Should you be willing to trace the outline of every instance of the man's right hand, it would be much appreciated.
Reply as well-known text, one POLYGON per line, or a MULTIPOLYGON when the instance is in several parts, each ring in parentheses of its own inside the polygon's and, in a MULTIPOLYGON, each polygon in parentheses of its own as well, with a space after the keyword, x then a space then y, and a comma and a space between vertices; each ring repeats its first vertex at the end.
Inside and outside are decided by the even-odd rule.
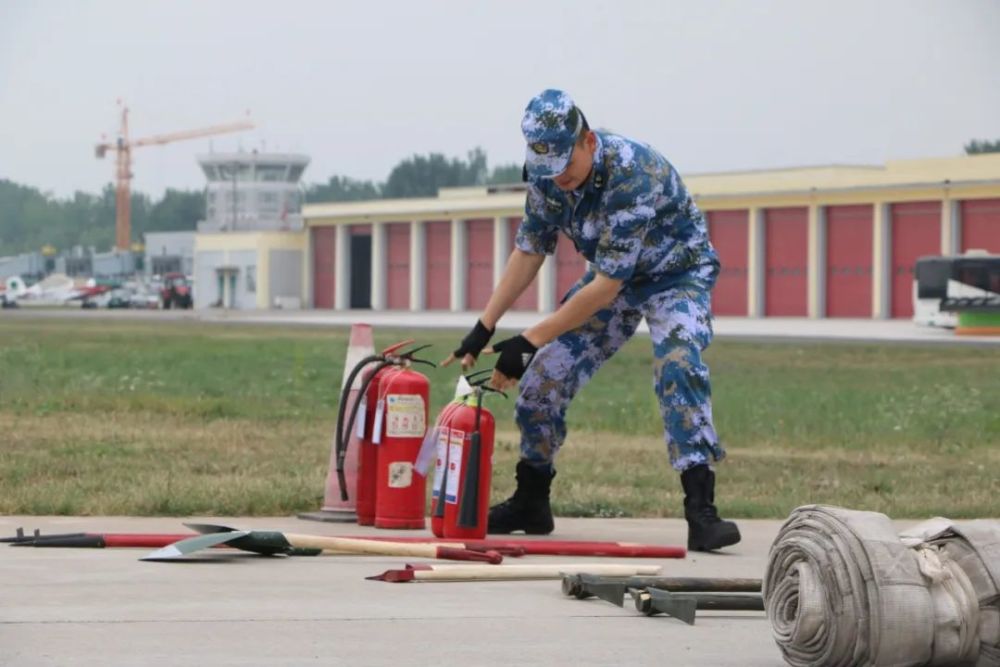
POLYGON ((460 346, 447 358, 440 365, 447 366, 456 360, 460 360, 463 372, 475 365, 476 359, 488 343, 495 330, 486 328, 481 320, 477 320, 476 324, 470 332, 461 342, 460 346))

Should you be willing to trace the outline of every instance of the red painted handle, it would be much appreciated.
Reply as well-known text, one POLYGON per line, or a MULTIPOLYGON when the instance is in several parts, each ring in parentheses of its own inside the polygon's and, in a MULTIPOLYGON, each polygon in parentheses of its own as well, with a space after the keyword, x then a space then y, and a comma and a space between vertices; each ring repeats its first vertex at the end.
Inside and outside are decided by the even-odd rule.
POLYGON ((415 339, 407 339, 397 343, 385 348, 382 352, 382 356, 387 356, 395 352, 401 348, 414 342, 415 342, 415 339))
POLYGON ((500 564, 503 560, 503 556, 499 552, 492 550, 483 551, 483 552, 451 547, 437 547, 437 557, 442 559, 455 560, 462 560, 486 562, 493 564, 500 564))

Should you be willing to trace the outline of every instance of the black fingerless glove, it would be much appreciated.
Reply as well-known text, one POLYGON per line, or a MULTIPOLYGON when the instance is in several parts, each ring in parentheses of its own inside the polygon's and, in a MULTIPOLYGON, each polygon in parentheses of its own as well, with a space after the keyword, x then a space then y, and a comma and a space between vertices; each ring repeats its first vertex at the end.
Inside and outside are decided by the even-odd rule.
POLYGON ((493 349, 500 354, 495 369, 508 378, 520 379, 530 364, 538 349, 521 334, 512 338, 494 344, 493 349))
POLYGON ((469 334, 462 340, 460 346, 452 352, 456 358, 460 360, 467 354, 471 354, 474 358, 478 358, 479 355, 488 343, 495 330, 487 329, 479 319, 476 324, 469 334))

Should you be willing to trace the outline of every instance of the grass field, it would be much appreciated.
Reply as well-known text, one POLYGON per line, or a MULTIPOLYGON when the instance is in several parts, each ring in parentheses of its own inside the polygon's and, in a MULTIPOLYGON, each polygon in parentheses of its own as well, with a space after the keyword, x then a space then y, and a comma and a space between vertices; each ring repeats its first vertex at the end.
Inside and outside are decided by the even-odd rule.
MULTIPOLYGON (((159 323, 0 317, 0 514, 277 515, 317 509, 322 499, 348 330, 163 321, 159 323)), ((727 516, 783 518, 796 505, 818 502, 886 512, 895 518, 1000 516, 1000 353, 984 347, 716 341, 706 354, 712 370, 716 423, 730 456, 719 468, 718 504, 727 516)), ((552 499, 557 514, 580 516, 680 516, 680 481, 669 469, 651 382, 649 340, 640 336, 627 345, 578 396, 568 415, 571 432, 560 458, 552 499)), ((493 492, 495 501, 511 493, 517 444, 511 401, 496 400, 490 406, 499 420, 493 492)), ((432 418, 451 395, 456 369, 432 370, 432 418)), ((437 361, 453 347, 462 333, 417 331, 416 338, 434 345, 432 357, 437 361)), ((381 347, 411 334, 398 331, 376 331, 376 343, 381 347)))

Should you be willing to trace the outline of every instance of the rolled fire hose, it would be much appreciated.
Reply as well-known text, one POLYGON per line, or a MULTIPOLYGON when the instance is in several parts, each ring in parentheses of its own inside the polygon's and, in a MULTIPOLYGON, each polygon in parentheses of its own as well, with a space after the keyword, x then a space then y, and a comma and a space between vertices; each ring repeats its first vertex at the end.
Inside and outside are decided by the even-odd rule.
POLYGON ((955 522, 936 520, 919 525, 901 537, 884 514, 809 504, 795 510, 785 522, 771 548, 762 590, 774 637, 787 663, 798 666, 911 665, 1000 665, 1000 521, 955 522))

